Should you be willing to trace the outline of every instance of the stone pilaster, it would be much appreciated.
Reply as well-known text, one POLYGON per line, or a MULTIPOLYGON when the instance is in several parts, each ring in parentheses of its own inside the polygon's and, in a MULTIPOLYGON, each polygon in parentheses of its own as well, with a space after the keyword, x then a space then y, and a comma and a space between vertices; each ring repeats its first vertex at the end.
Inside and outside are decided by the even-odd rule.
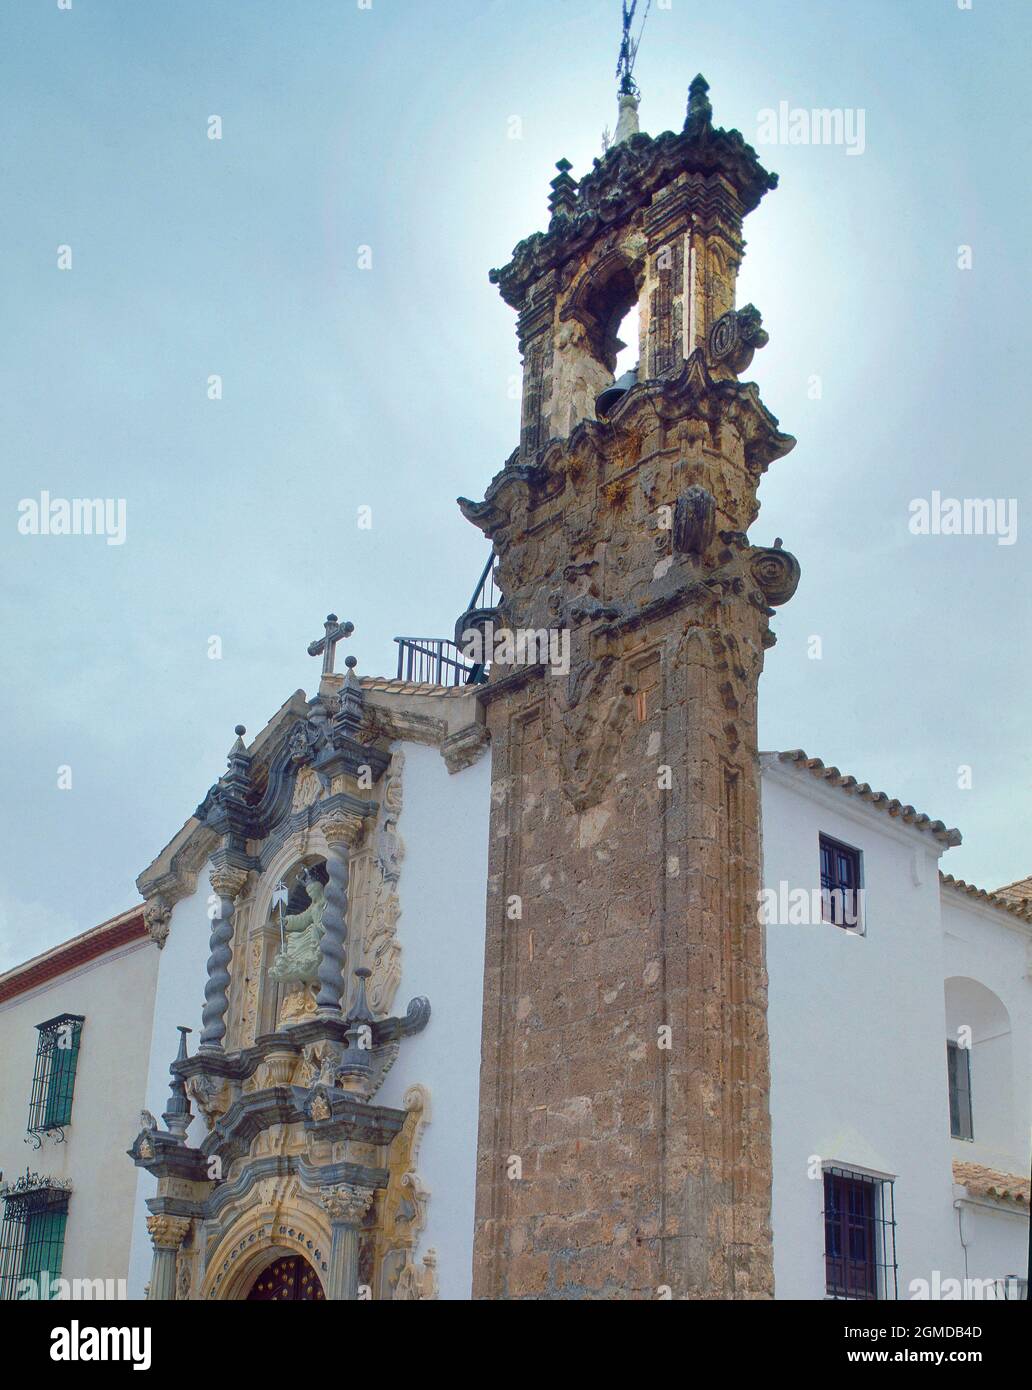
POLYGON ((320 1191, 319 1197, 330 1218, 332 1237, 325 1292, 327 1301, 358 1301, 359 1231, 373 1199, 375 1189, 352 1184, 339 1184, 320 1191))
POLYGON ((191 1226, 190 1219, 161 1214, 147 1216, 147 1227, 153 1245, 152 1270, 149 1288, 149 1299, 153 1301, 174 1301, 176 1296, 176 1276, 177 1254, 191 1226))
POLYGON ((319 821, 327 842, 327 865, 328 881, 325 892, 324 931, 320 944, 320 961, 318 969, 319 990, 316 999, 319 1014, 339 1017, 344 986, 343 977, 348 899, 349 858, 351 849, 358 844, 363 832, 363 822, 360 817, 343 812, 335 812, 319 821))
POLYGON ((233 920, 235 899, 245 884, 247 875, 245 870, 215 863, 210 870, 210 881, 215 897, 205 991, 205 1002, 202 1012, 202 1030, 199 1047, 204 1051, 221 1050, 226 1031, 225 1018, 228 1006, 229 968, 232 956, 233 920))

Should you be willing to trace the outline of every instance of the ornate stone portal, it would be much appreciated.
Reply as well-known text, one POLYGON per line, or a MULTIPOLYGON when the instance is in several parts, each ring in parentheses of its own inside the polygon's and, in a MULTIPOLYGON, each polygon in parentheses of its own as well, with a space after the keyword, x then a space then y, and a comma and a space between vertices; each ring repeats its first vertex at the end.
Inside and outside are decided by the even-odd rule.
MULTIPOLYGON (((259 1273, 281 1258, 292 1269, 307 1261, 327 1299, 430 1297, 434 1289, 432 1250, 418 1268, 412 1258, 429 1198, 414 1168, 420 1128, 429 1116, 429 1097, 421 1087, 410 1088, 400 1111, 372 1101, 405 1038, 424 1029, 431 1013, 427 999, 413 999, 402 1017, 386 1016, 400 978, 399 951, 391 948, 400 907, 391 905, 402 850, 397 834, 401 761, 373 738, 363 742, 364 698, 350 657, 343 685, 332 673, 332 646, 352 629, 334 620, 312 654, 326 653, 319 694, 256 765, 239 726, 226 773, 196 812, 204 834, 216 837, 210 860, 212 930, 200 1047, 190 1058, 183 1028, 162 1129, 147 1115, 129 1155, 159 1180, 148 1223, 154 1248, 151 1298, 248 1298, 259 1273), (348 926, 353 857, 376 825, 376 849, 365 855, 366 902, 365 927, 351 949, 348 926), (268 909, 284 870, 299 903, 282 918, 268 909), (208 1132, 197 1147, 188 1143, 194 1101, 208 1132), (354 988, 346 991, 344 970, 352 955, 354 988), (372 1007, 366 991, 376 974, 376 1001, 372 1007)), ((168 928, 155 911, 155 929, 168 928)))
POLYGON ((521 444, 478 503, 459 499, 465 515, 494 541, 504 624, 512 630, 567 629, 572 651, 569 675, 495 663, 481 694, 492 742, 492 801, 474 1274, 474 1296, 497 1298, 767 1297, 771 1295, 769 1081, 763 936, 754 911, 759 880, 756 693, 774 605, 792 597, 799 568, 787 551, 750 544, 761 473, 795 444, 738 374, 766 341, 756 309, 734 310, 743 218, 776 183, 738 132, 715 129, 703 78, 693 81, 684 131, 655 138, 628 132, 577 186, 564 170, 547 233, 529 236, 492 278, 517 312, 524 376, 521 444), (601 420, 587 390, 612 383, 618 324, 635 301, 641 310, 638 384, 609 398, 601 420))

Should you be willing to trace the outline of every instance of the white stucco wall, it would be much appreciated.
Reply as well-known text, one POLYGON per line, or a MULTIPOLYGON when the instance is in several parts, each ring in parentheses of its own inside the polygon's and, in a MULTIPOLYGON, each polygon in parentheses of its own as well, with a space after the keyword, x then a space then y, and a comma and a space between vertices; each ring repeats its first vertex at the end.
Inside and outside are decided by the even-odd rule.
POLYGON ((28 1167, 39 1174, 72 1181, 61 1275, 68 1279, 125 1279, 129 1253, 135 1173, 125 1152, 138 1131, 138 1115, 143 1102, 158 952, 149 938, 118 949, 0 1006, 0 1167, 6 1180, 15 1180, 28 1167), (66 1012, 84 1016, 75 1078, 71 1119, 62 1144, 47 1136, 38 1151, 25 1141, 38 1037, 36 1025, 66 1012))
POLYGON ((437 1253, 440 1298, 465 1300, 471 1296, 473 1229, 477 1140, 491 758, 486 753, 474 766, 450 776, 437 749, 405 744, 404 805, 398 827, 406 848, 398 888, 403 911, 398 926, 403 972, 394 1008, 400 1014, 414 995, 428 996, 433 1012, 425 1032, 402 1042, 399 1058, 376 1097, 376 1103, 400 1107, 406 1087, 418 1083, 428 1087, 433 1119, 424 1132, 417 1168, 430 1193, 427 1223, 416 1258, 432 1247, 437 1253))
POLYGON ((963 1275, 953 1202, 946 1069, 937 843, 930 835, 906 828, 880 811, 783 764, 764 771, 762 790, 764 886, 819 887, 818 835, 822 832, 863 851, 866 935, 853 935, 831 925, 767 927, 767 953, 770 984, 771 1101, 774 1170, 773 1217, 776 1297, 818 1299, 825 1297, 823 1180, 809 1176, 814 1155, 826 1164, 895 1178, 896 1251, 901 1299, 913 1278, 930 1278, 932 1269, 963 1275))
MULTIPOLYGON (((971 1026, 974 1039, 971 1058, 973 1141, 950 1140, 953 1160, 978 1164, 998 1171, 1028 1176, 1030 1137, 1032 1130, 1032 929, 1012 915, 946 885, 942 891, 943 973, 946 983, 946 1029, 953 1038, 959 1025, 971 1026)), ((1028 1218, 1012 1208, 983 1199, 973 1200, 958 1188, 965 1269, 970 1278, 999 1278, 1011 1274, 1024 1275, 1027 1264, 1028 1218)))
MULTIPOLYGON (((199 891, 177 902, 172 911, 169 935, 159 957, 152 1018, 140 1043, 146 1066, 146 1107, 159 1120, 169 1100, 169 1066, 176 1054, 179 1042, 178 1025, 194 1029, 187 1042, 192 1056, 199 1042, 211 924, 207 915, 208 875, 205 869, 198 877, 199 891)), ((139 1174, 133 1185, 135 1193, 132 1245, 129 1274, 129 1298, 142 1298, 151 1272, 152 1248, 146 1225, 145 1199, 156 1194, 157 1180, 142 1169, 135 1170, 129 1157, 124 1158, 132 1174, 139 1174)), ((207 1134, 202 1120, 196 1114, 188 1136, 190 1144, 198 1145, 207 1134)), ((135 1124, 124 1148, 128 1148, 140 1128, 135 1124)))

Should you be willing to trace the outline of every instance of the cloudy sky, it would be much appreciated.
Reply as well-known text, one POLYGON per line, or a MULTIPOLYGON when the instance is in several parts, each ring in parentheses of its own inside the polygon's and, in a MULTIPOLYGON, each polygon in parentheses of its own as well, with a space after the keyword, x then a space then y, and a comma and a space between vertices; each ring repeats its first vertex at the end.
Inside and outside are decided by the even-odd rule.
MULTIPOLYGON (((135 880, 222 772, 236 721, 255 733, 297 686, 312 690, 319 672, 304 650, 330 608, 357 624, 351 644, 363 672, 393 674, 395 634, 448 634, 486 558, 483 538, 461 518, 453 498, 478 495, 517 441, 513 316, 486 279, 519 239, 543 225, 554 162, 565 155, 582 176, 614 122, 619 0, 226 0, 222 1, 7 0, 0 12, 3 190, 0 202, 2 488, 3 714, 7 791, 0 848, 0 968, 131 906, 135 880), (20 502, 50 496, 125 499, 125 540, 19 533, 20 502), (372 529, 358 529, 358 508, 372 507, 372 529), (222 400, 208 399, 210 376, 222 377, 222 400)), ((838 108, 864 121, 861 147, 757 144, 782 185, 749 220, 739 303, 756 302, 772 340, 749 371, 798 447, 765 478, 755 541, 781 536, 804 566, 798 595, 780 613, 761 688, 761 747, 802 747, 964 831, 944 867, 990 888, 1031 872, 1030 809, 1027 306, 1029 275, 1027 58, 1032 28, 1028 0, 692 0, 654 0, 638 62, 644 130, 680 129, 691 76, 706 73, 717 120, 759 143, 766 109, 838 108), (1018 538, 911 534, 911 503, 931 496, 1017 500, 1018 538)))

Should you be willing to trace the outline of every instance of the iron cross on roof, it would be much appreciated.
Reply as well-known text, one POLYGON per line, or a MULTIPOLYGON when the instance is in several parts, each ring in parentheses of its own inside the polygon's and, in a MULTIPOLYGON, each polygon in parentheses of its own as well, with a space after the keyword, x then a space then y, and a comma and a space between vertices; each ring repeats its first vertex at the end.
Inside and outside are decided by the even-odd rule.
POLYGON ((322 675, 334 674, 335 646, 339 640, 349 637, 354 630, 354 624, 350 622, 339 623, 337 615, 330 613, 325 620, 323 637, 309 644, 307 651, 310 656, 323 655, 322 675))

